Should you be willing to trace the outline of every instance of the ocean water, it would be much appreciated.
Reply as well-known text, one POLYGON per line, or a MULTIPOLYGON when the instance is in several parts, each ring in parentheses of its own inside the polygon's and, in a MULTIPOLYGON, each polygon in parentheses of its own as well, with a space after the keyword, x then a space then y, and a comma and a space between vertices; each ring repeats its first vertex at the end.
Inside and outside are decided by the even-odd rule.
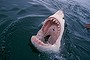
POLYGON ((90 23, 90 1, 88 0, 54 0, 0 0, 0 60, 90 60, 90 29, 87 29, 85 25, 90 23), (30 39, 32 35, 35 35, 40 28, 41 27, 41 23, 49 16, 53 14, 60 9, 62 9, 64 12, 65 16, 64 18, 66 22, 65 23, 65 30, 62 39, 62 45, 60 49, 60 53, 56 53, 48 54, 41 53, 34 49, 31 45, 30 39))

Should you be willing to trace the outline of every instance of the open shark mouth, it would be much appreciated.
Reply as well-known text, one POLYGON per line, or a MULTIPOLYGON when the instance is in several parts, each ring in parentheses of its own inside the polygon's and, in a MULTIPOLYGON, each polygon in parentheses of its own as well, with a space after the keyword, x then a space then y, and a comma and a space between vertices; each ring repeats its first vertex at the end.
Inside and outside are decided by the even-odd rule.
POLYGON ((53 45, 56 41, 58 38, 60 34, 60 23, 57 19, 53 17, 49 17, 46 21, 45 23, 39 31, 36 36, 36 38, 45 44, 49 44, 53 45))
POLYGON ((34 46, 40 51, 43 52, 41 51, 46 52, 46 51, 49 52, 47 51, 59 52, 59 48, 61 45, 61 40, 64 30, 64 26, 65 20, 63 19, 64 17, 64 15, 62 11, 60 10, 58 11, 54 14, 48 17, 44 22, 42 28, 38 31, 37 35, 31 37, 31 41, 34 46))

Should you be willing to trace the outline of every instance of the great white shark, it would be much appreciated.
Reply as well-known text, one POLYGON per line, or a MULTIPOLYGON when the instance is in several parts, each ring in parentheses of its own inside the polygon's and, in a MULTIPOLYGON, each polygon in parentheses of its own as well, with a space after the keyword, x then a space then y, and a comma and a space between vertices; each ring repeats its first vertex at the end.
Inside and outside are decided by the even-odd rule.
POLYGON ((59 51, 61 44, 61 40, 64 30, 65 20, 62 18, 64 18, 64 14, 62 10, 57 11, 55 14, 54 14, 48 17, 43 23, 43 24, 42 28, 38 31, 37 35, 32 36, 31 38, 31 42, 34 46, 35 48, 41 52, 59 52, 59 51))

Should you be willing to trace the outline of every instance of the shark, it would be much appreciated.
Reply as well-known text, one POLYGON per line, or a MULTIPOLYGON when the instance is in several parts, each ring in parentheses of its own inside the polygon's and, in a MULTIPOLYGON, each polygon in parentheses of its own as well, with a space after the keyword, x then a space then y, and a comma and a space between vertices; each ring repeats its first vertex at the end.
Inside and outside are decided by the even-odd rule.
POLYGON ((62 10, 58 10, 57 12, 50 16, 46 19, 45 20, 43 23, 43 25, 39 31, 38 30, 37 34, 32 36, 31 38, 31 42, 36 49, 41 52, 50 52, 48 53, 52 52, 56 52, 55 53, 59 52, 61 44, 62 34, 63 36, 65 22, 64 18, 64 14, 62 10))

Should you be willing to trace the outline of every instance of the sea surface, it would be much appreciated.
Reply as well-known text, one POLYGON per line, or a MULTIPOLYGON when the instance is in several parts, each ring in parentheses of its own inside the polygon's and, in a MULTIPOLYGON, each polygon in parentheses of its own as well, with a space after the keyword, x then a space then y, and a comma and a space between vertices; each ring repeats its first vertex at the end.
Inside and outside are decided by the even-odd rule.
POLYGON ((85 25, 86 24, 90 24, 90 0, 0 0, 0 60, 90 60, 90 29, 87 29, 85 25), (56 53, 48 54, 41 53, 34 49, 31 45, 31 36, 36 34, 41 27, 41 23, 49 16, 53 14, 60 9, 62 9, 64 13, 65 17, 64 18, 66 22, 65 23, 65 30, 63 35, 61 44, 60 53, 56 53))

